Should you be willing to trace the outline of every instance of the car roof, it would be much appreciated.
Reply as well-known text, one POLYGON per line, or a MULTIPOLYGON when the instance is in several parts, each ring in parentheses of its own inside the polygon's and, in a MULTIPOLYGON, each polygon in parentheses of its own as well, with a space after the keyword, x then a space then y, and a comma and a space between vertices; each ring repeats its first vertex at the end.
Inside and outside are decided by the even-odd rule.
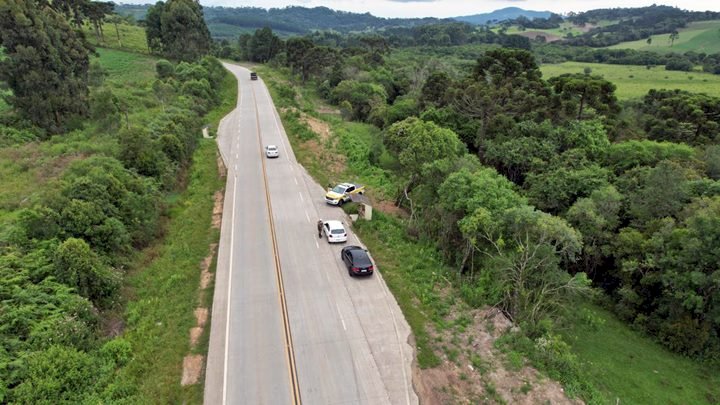
POLYGON ((271 149, 269 148, 277 149, 277 146, 275 145, 267 145, 266 148, 271 149))
POLYGON ((329 220, 325 222, 331 230, 332 229, 344 229, 344 228, 343 224, 340 221, 336 220, 329 220))

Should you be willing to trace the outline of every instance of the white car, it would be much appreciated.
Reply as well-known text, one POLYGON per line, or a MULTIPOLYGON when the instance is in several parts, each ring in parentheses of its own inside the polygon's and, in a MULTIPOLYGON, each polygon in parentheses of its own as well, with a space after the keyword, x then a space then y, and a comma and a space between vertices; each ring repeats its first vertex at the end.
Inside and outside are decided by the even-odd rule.
POLYGON ((265 153, 267 158, 275 158, 279 157, 279 150, 277 146, 275 145, 267 145, 265 148, 265 153))
POLYGON ((323 231, 329 243, 341 243, 347 241, 347 233, 341 221, 334 220, 330 220, 323 223, 323 231))

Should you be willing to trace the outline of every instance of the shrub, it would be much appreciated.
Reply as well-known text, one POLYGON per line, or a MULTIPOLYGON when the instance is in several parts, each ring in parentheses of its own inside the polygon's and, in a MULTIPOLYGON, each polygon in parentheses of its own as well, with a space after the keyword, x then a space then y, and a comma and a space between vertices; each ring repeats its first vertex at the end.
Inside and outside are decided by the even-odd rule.
POLYGON ((166 60, 162 59, 156 63, 156 70, 157 76, 161 79, 165 79, 173 76, 175 72, 175 68, 173 64, 166 60))

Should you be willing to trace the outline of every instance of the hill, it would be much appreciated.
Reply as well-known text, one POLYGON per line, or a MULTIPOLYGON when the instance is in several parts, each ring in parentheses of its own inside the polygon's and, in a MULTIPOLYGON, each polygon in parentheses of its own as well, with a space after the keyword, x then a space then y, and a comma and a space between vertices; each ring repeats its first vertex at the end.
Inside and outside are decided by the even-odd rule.
POLYGON ((549 18, 552 12, 546 11, 538 11, 526 10, 516 7, 508 7, 491 12, 466 16, 454 17, 453 19, 458 21, 467 22, 472 24, 481 25, 487 24, 489 22, 496 22, 515 19, 522 16, 530 19, 541 18, 549 18))
MULTIPOLYGON (((268 9, 255 7, 203 7, 205 19, 212 36, 219 39, 224 39, 236 38, 240 33, 253 31, 260 28, 269 27, 276 33, 287 35, 308 33, 314 30, 332 30, 345 33, 379 30, 392 27, 411 27, 444 21, 436 18, 383 18, 374 16, 369 13, 361 14, 334 10, 324 7, 317 7, 311 8, 291 6, 283 8, 272 8, 268 9)), ((116 13, 123 15, 131 15, 137 19, 143 19, 150 5, 116 5, 116 13)))
POLYGON ((709 54, 720 52, 720 20, 712 20, 710 21, 702 21, 690 23, 686 28, 682 28, 678 30, 679 36, 671 45, 668 34, 660 34, 651 36, 650 44, 644 39, 620 43, 609 47, 611 49, 630 49, 663 53, 675 52, 682 53, 689 51, 702 52, 709 54))

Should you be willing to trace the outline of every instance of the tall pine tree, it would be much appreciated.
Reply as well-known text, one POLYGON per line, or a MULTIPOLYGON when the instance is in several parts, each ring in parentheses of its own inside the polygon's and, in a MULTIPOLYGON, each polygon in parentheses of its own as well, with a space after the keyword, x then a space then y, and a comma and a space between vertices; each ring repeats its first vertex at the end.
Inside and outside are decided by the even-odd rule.
POLYGON ((202 7, 197 0, 170 0, 166 2, 158 2, 148 10, 146 34, 149 48, 153 51, 161 54, 169 59, 185 61, 196 61, 209 52, 211 43, 211 37, 203 16, 202 7))
POLYGON ((75 116, 85 116, 88 111, 88 88, 87 84, 89 64, 88 52, 83 36, 72 29, 62 14, 47 6, 39 8, 33 0, 3 0, 0 4, 0 39, 6 57, 0 61, 0 79, 6 82, 12 91, 12 95, 7 96, 7 100, 22 116, 51 133, 59 133, 65 130, 69 121, 75 116))

